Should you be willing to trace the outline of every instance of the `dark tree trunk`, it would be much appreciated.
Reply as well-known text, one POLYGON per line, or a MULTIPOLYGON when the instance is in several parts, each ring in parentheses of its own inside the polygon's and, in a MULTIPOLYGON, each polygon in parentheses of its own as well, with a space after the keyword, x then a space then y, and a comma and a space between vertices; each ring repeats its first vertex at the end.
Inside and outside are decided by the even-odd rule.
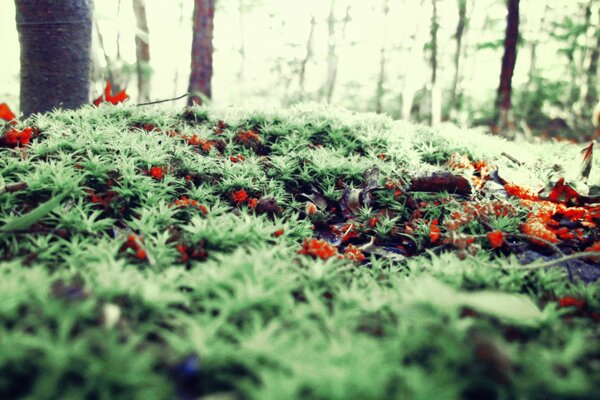
POLYGON ((148 101, 150 96, 150 60, 149 37, 149 31, 146 14, 145 0, 133 0, 133 8, 136 21, 137 30, 135 38, 136 48, 136 66, 138 90, 138 101, 139 103, 148 101))
POLYGON ((438 125, 441 121, 441 89, 437 80, 438 66, 438 46, 437 37, 439 26, 437 8, 437 0, 432 0, 432 10, 433 8, 431 23, 431 66, 432 70, 431 83, 431 125, 438 125))
POLYGON ((200 93, 210 99, 212 96, 211 83, 213 68, 212 62, 213 48, 213 28, 215 4, 215 0, 195 0, 193 19, 193 33, 192 50, 191 73, 188 92, 190 93, 188 104, 202 104, 202 99, 200 93))
POLYGON ((467 18, 466 19, 467 4, 467 0, 458 0, 458 11, 459 17, 455 33, 456 47, 456 51, 454 57, 454 67, 455 67, 451 90, 450 111, 453 116, 456 116, 459 109, 458 93, 458 83, 460 79, 460 72, 462 49, 462 41, 466 26, 467 18))
POLYGON ((25 117, 31 114, 50 111, 54 108, 74 109, 89 102, 91 62, 90 50, 91 46, 92 14, 90 0, 15 0, 17 26, 21 48, 20 108, 25 117))
MULTIPOLYGON (((380 52, 379 73, 378 73, 376 89, 375 102, 375 113, 381 113, 383 109, 383 97, 385 93, 384 87, 385 79, 385 72, 386 54, 385 39, 381 47, 380 52)), ((387 32, 387 20, 389 12, 389 0, 384 0, 383 5, 383 15, 384 21, 383 20, 384 39, 387 32)))
POLYGON ((517 47, 519 32, 519 0, 508 0, 508 9, 506 34, 504 44, 504 50, 497 101, 497 113, 498 129, 500 132, 505 131, 515 131, 515 126, 511 100, 512 88, 512 79, 517 57, 517 47))
POLYGON ((300 100, 304 99, 305 95, 305 81, 307 65, 313 55, 313 51, 314 33, 316 25, 316 19, 314 15, 311 17, 309 34, 307 39, 306 48, 306 55, 301 62, 299 72, 299 96, 300 100))

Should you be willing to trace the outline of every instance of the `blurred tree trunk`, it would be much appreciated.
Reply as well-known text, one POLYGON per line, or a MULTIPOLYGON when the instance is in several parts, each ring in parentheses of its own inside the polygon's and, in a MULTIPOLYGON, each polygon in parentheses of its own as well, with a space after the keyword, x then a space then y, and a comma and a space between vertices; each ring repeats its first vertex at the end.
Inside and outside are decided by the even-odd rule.
POLYGON ((581 117, 589 117, 597 101, 597 87, 598 61, 600 54, 600 31, 597 26, 598 21, 600 18, 599 0, 590 0, 586 8, 585 13, 586 35, 585 46, 582 57, 582 64, 581 68, 584 73, 581 78, 580 91, 580 102, 579 113, 581 117), (596 21, 592 22, 592 17, 596 18, 596 21))
POLYGON ((137 30, 135 38, 136 48, 136 64, 138 91, 138 102, 140 103, 148 101, 150 96, 150 61, 149 38, 149 32, 146 14, 145 0, 133 0, 133 8, 136 21, 137 30))
POLYGON ((432 70, 431 81, 431 123, 433 126, 441 124, 441 113, 442 105, 441 96, 442 98, 441 89, 437 80, 438 66, 438 50, 437 35, 439 27, 437 8, 437 0, 432 0, 432 8, 433 10, 431 20, 431 66, 432 70))
POLYGON ((506 35, 504 43, 504 54, 502 60, 502 65, 496 107, 498 132, 508 132, 510 135, 515 129, 515 123, 511 100, 512 90, 512 79, 516 62, 517 54, 517 47, 519 32, 519 0, 508 0, 508 9, 506 35))
MULTIPOLYGON (((322 91, 328 103, 332 103, 331 102, 337 78, 338 59, 337 48, 337 42, 335 32, 336 23, 334 10, 335 0, 331 0, 330 7, 330 12, 328 18, 328 47, 327 74, 326 81, 322 91)), ((347 25, 350 20, 350 4, 348 4, 346 8, 345 16, 341 23, 343 23, 339 40, 343 40, 345 38, 347 25)))
MULTIPOLYGON (((404 83, 401 96, 402 98, 402 104, 401 113, 402 119, 409 121, 411 119, 414 97, 418 89, 414 82, 416 78, 412 75, 416 72, 414 68, 410 69, 410 64, 404 77, 404 83)), ((410 46, 408 60, 416 60, 417 58, 422 56, 422 50, 426 40, 427 33, 425 29, 423 29, 419 19, 416 25, 411 45, 410 46)), ((418 9, 423 7, 425 0, 421 0, 419 4, 418 9)))
POLYGON ((188 102, 189 105, 203 103, 202 95, 209 99, 212 97, 211 84, 213 69, 213 29, 215 5, 215 0, 194 0, 193 25, 192 55, 191 58, 191 72, 188 91, 190 95, 188 102))
POLYGON ((244 82, 245 78, 245 64, 246 60, 245 45, 245 22, 244 13, 245 13, 244 6, 244 0, 238 0, 239 25, 240 33, 240 42, 238 52, 240 56, 240 62, 238 71, 237 76, 238 85, 240 85, 244 82))
POLYGON ((467 8, 467 0, 457 0, 458 6, 458 15, 459 17, 455 33, 456 49, 454 57, 454 75, 452 83, 450 105, 450 118, 455 119, 458 113, 460 105, 459 106, 458 87, 458 83, 460 79, 460 67, 462 51, 462 42, 467 22, 466 14, 467 8))
POLYGON ((89 0, 65 0, 58 2, 50 0, 15 0, 16 10, 16 19, 21 49, 20 60, 21 64, 20 85, 20 108, 25 116, 50 111, 54 108, 74 109, 89 102, 91 63, 92 8, 89 0))
POLYGON ((375 113, 381 113, 383 109, 382 101, 384 93, 385 71, 386 39, 387 29, 387 19, 389 12, 389 0, 384 0, 383 5, 383 22, 384 42, 383 42, 380 50, 380 54, 379 71, 377 81, 375 101, 375 113))
POLYGON ((305 84, 306 68, 308 63, 312 57, 313 53, 314 34, 316 23, 316 19, 314 15, 312 15, 310 23, 310 28, 309 33, 306 44, 306 55, 302 61, 300 65, 299 74, 299 96, 300 100, 304 99, 305 93, 305 84))

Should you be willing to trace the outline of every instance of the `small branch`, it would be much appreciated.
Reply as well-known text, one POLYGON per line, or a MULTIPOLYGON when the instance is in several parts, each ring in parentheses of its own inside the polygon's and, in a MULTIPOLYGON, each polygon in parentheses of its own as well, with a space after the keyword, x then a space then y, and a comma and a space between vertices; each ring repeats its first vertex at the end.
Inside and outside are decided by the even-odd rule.
POLYGON ((190 95, 190 93, 186 93, 178 97, 169 99, 160 100, 149 102, 136 104, 137 107, 141 106, 152 105, 166 102, 175 101, 186 97, 190 95))
POLYGON ((20 190, 24 190, 28 188, 28 184, 25 182, 19 182, 19 183, 3 186, 5 187, 0 188, 0 195, 4 194, 5 193, 15 192, 20 190))
POLYGON ((501 155, 507 158, 511 161, 520 166, 523 166, 524 163, 520 161, 508 154, 504 152, 502 152, 501 155))
POLYGON ((561 257, 545 262, 538 264, 535 262, 521 266, 515 267, 500 267, 496 269, 511 270, 531 270, 542 269, 554 266, 559 264, 565 262, 577 259, 593 257, 600 257, 600 252, 581 252, 561 257))
POLYGON ((531 241, 538 241, 543 243, 549 247, 555 252, 561 255, 562 256, 564 256, 564 253, 553 243, 545 239, 530 235, 524 234, 506 234, 506 236, 530 240, 531 241))

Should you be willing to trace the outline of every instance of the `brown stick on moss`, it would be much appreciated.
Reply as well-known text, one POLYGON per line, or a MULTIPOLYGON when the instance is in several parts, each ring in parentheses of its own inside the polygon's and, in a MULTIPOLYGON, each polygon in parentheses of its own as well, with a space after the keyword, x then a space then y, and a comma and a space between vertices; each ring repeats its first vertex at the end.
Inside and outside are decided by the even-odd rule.
POLYGON ((54 108, 74 109, 89 102, 90 73, 91 61, 90 55, 92 14, 90 0, 15 0, 16 8, 16 19, 21 47, 21 87, 20 98, 21 110, 25 116, 50 111, 54 108))

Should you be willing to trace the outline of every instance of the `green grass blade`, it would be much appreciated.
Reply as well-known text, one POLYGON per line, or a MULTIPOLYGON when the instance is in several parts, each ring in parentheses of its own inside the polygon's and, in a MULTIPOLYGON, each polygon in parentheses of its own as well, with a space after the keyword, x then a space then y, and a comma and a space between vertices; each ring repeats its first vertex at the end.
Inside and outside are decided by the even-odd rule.
POLYGON ((32 225, 50 212, 60 204, 60 203, 69 192, 70 191, 64 191, 63 193, 47 201, 25 215, 19 217, 0 228, 0 232, 3 232, 28 229, 32 225))

